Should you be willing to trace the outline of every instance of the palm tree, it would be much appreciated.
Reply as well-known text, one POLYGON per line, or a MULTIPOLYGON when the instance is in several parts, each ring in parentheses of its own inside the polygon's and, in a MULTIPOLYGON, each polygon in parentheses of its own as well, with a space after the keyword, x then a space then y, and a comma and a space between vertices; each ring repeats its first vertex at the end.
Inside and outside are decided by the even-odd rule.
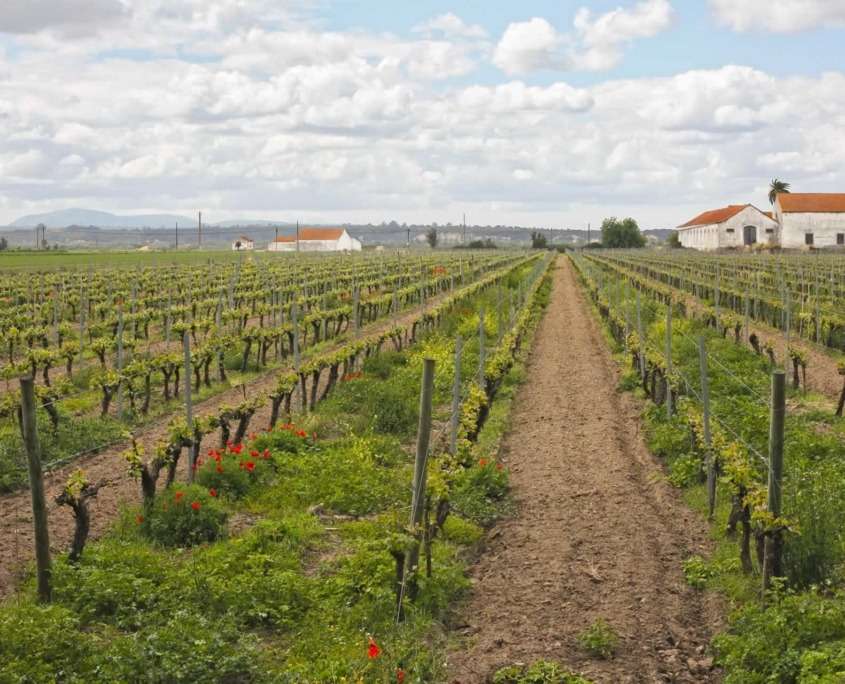
POLYGON ((790 183, 775 178, 771 181, 769 194, 768 196, 770 204, 774 205, 776 198, 779 193, 789 193, 790 183))

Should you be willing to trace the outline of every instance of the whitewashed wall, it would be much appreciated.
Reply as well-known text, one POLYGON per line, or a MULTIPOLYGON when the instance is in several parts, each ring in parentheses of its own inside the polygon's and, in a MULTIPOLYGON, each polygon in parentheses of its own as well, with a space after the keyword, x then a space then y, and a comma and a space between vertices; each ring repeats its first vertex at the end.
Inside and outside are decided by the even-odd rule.
POLYGON ((837 245, 837 234, 845 234, 845 213, 788 213, 780 214, 782 225, 782 246, 786 248, 805 248, 805 236, 808 232, 813 234, 813 247, 829 247, 837 245))

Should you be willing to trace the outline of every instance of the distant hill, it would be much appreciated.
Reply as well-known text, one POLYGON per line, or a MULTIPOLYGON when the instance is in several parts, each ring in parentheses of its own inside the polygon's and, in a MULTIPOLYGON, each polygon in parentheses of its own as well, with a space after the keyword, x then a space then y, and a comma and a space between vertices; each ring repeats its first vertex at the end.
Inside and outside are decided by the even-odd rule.
POLYGON ((196 219, 183 216, 163 214, 139 215, 131 215, 123 216, 101 211, 77 208, 73 208, 38 214, 34 214, 21 217, 10 224, 11 227, 33 227, 42 223, 49 228, 63 228, 69 226, 93 226, 105 228, 156 228, 173 227, 177 221, 182 225, 187 226, 196 223, 196 219))

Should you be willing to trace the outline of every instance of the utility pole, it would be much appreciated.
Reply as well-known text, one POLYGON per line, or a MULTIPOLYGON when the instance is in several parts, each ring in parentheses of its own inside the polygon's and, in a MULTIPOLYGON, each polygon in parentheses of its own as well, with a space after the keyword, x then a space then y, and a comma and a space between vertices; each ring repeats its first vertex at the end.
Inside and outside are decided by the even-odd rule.
POLYGON ((179 250, 178 249, 179 244, 178 241, 179 234, 178 233, 178 221, 176 221, 175 226, 175 249, 179 250))
POLYGON ((406 231, 406 243, 407 247, 410 247, 410 228, 407 228, 406 231))
POLYGON ((587 245, 589 245, 591 241, 591 223, 588 222, 588 226, 587 231, 588 235, 587 236, 587 245))
POLYGON ((202 243, 202 213, 200 210, 198 213, 198 245, 201 249, 202 243))
POLYGON ((277 243, 278 239, 278 225, 274 226, 275 235, 274 240, 274 244, 277 243))

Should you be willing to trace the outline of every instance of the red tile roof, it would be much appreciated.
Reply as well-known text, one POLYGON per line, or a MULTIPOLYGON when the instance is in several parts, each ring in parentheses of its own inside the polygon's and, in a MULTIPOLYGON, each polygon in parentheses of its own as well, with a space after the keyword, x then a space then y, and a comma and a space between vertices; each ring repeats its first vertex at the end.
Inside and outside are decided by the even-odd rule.
POLYGON ((719 209, 704 212, 686 223, 678 227, 680 228, 716 224, 726 221, 739 213, 747 207, 752 205, 747 204, 745 205, 732 205, 719 209))
POLYGON ((777 199, 784 213, 845 213, 845 193, 778 193, 777 199))
MULTIPOLYGON (((317 241, 338 240, 343 234, 345 228, 300 228, 299 233, 299 238, 300 242, 305 241, 317 241)), ((275 242, 284 243, 296 242, 296 234, 289 236, 276 237, 275 242)))

